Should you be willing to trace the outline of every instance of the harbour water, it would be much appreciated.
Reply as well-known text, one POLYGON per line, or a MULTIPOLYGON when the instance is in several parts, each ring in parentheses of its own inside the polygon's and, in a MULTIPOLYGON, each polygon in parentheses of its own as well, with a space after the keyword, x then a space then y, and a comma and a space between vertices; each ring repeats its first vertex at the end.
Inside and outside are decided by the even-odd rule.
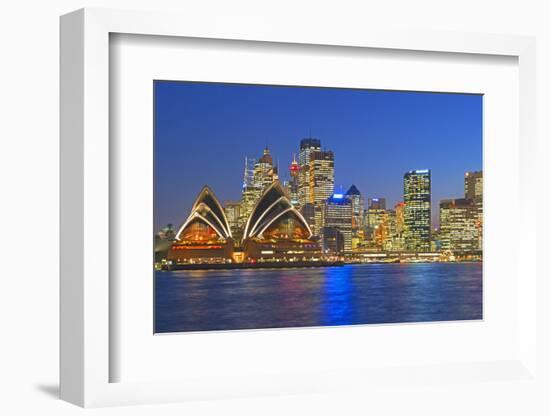
POLYGON ((400 263, 396 264, 372 264, 346 265, 342 267, 272 269, 161 271, 155 272, 155 333, 197 331, 322 326, 462 320, 482 320, 482 263, 400 263))

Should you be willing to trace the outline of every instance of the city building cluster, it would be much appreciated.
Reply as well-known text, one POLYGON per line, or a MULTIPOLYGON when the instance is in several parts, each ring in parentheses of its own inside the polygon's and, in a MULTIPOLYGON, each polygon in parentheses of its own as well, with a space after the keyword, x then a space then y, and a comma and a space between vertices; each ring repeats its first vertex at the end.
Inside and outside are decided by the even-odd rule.
POLYGON ((433 261, 478 260, 482 257, 483 199, 483 172, 465 172, 464 195, 459 198, 440 201, 439 207, 439 228, 432 227, 431 170, 410 170, 403 175, 403 200, 389 208, 383 196, 365 198, 353 183, 346 192, 335 192, 335 153, 322 148, 320 140, 315 138, 301 139, 299 150, 288 169, 288 180, 279 179, 279 167, 266 147, 258 160, 246 157, 241 196, 240 200, 220 203, 210 188, 204 187, 196 200, 191 212, 176 232, 170 226, 159 233, 158 240, 171 241, 166 260, 177 263, 196 262, 313 261, 338 258, 351 262, 376 261, 433 261))

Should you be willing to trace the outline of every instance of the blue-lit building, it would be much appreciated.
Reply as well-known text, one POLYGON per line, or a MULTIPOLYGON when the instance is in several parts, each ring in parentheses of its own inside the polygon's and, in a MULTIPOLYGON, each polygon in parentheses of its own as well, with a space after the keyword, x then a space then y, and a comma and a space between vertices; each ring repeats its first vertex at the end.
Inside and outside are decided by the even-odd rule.
POLYGON ((335 193, 325 201, 323 208, 323 226, 322 230, 323 246, 323 251, 327 254, 341 254, 350 253, 352 250, 352 201, 344 195, 335 193))

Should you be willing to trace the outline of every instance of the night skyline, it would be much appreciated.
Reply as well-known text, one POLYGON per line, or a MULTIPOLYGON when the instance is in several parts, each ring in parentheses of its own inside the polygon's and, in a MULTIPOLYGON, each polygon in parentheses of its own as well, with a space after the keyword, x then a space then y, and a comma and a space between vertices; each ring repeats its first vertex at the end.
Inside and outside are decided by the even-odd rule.
POLYGON ((170 222, 177 227, 184 219, 201 187, 207 183, 221 201, 240 199, 245 156, 258 158, 266 145, 278 163, 280 179, 288 179, 288 168, 302 138, 310 136, 320 139, 324 148, 335 151, 335 192, 346 191, 353 183, 364 197, 385 197, 390 207, 403 199, 403 174, 412 169, 430 169, 432 173, 432 220, 437 221, 439 202, 444 199, 463 197, 464 191, 464 172, 482 170, 482 95, 459 94, 265 86, 157 81, 155 87, 156 176, 155 181, 155 231, 170 222))

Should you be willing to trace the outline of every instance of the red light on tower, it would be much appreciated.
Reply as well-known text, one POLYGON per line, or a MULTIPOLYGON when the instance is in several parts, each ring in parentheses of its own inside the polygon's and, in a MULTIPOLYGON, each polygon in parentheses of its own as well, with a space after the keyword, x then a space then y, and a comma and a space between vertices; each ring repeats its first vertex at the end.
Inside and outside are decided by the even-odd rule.
POLYGON ((299 166, 295 158, 295 156, 294 154, 293 160, 289 168, 291 176, 297 176, 299 171, 299 166))

